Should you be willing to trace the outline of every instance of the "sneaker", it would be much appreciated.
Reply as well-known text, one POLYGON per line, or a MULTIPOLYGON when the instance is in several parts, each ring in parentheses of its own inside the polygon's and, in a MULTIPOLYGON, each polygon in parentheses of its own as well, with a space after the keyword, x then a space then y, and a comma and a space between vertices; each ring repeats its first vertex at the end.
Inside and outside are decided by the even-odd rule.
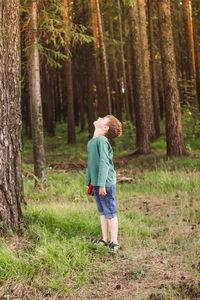
POLYGON ((98 240, 93 242, 94 245, 99 246, 108 246, 108 243, 103 240, 104 239, 100 239, 98 240))
POLYGON ((118 244, 114 244, 112 241, 109 246, 109 253, 111 253, 116 254, 118 251, 120 247, 120 245, 118 244))

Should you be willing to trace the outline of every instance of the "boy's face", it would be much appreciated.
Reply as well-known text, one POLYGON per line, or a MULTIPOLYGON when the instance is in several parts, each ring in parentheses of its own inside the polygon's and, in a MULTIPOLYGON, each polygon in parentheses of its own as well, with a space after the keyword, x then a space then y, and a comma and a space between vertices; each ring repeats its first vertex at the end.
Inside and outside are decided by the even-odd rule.
POLYGON ((107 117, 101 118, 100 117, 93 123, 95 127, 96 128, 101 129, 105 131, 108 131, 109 128, 107 124, 109 120, 107 117))

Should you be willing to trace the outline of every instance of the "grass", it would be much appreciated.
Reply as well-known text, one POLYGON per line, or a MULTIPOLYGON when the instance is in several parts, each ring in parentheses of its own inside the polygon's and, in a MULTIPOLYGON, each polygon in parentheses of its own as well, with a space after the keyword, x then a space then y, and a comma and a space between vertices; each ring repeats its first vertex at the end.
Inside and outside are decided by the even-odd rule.
POLYGON ((78 137, 78 146, 70 146, 63 142, 65 135, 64 125, 59 125, 57 137, 52 139, 45 137, 46 156, 49 161, 57 162, 60 167, 56 169, 47 166, 47 186, 39 189, 34 187, 34 180, 31 149, 30 142, 24 138, 23 165, 23 173, 25 200, 27 204, 23 207, 24 221, 20 226, 23 232, 21 236, 10 234, 1 238, 0 247, 0 299, 7 299, 101 299, 198 299, 200 295, 200 263, 199 259, 200 239, 200 213, 199 204, 200 186, 199 175, 200 165, 199 161, 200 153, 195 147, 190 156, 181 158, 167 159, 164 154, 164 137, 152 144, 152 148, 155 152, 147 156, 133 157, 135 156, 124 157, 124 154, 131 153, 131 143, 125 137, 123 143, 115 144, 115 152, 118 156, 117 161, 118 165, 117 172, 118 176, 132 177, 133 181, 129 183, 125 182, 117 185, 116 195, 119 224, 119 240, 122 248, 117 256, 110 256, 106 249, 98 249, 90 242, 102 235, 94 198, 86 194, 85 181, 86 170, 65 172, 61 163, 71 160, 81 160, 86 158, 86 133, 81 133, 78 137))

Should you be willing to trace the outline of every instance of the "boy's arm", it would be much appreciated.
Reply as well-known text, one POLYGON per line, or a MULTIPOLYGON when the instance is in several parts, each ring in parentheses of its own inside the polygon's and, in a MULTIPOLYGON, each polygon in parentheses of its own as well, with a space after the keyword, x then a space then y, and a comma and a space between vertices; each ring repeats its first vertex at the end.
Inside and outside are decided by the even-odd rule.
POLYGON ((99 147, 99 156, 100 154, 99 162, 98 179, 97 186, 104 187, 105 187, 106 182, 108 174, 109 166, 109 146, 108 142, 104 139, 101 139, 99 142, 98 149, 99 147))
POLYGON ((89 186, 90 180, 91 180, 88 170, 87 170, 86 183, 85 181, 86 186, 89 186))

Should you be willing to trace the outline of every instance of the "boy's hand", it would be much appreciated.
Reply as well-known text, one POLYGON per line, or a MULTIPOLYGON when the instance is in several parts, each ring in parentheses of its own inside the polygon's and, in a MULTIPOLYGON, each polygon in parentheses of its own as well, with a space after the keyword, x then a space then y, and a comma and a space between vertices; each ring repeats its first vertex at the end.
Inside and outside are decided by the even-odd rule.
POLYGON ((107 194, 106 191, 105 187, 101 186, 99 188, 99 195, 106 195, 107 194))

